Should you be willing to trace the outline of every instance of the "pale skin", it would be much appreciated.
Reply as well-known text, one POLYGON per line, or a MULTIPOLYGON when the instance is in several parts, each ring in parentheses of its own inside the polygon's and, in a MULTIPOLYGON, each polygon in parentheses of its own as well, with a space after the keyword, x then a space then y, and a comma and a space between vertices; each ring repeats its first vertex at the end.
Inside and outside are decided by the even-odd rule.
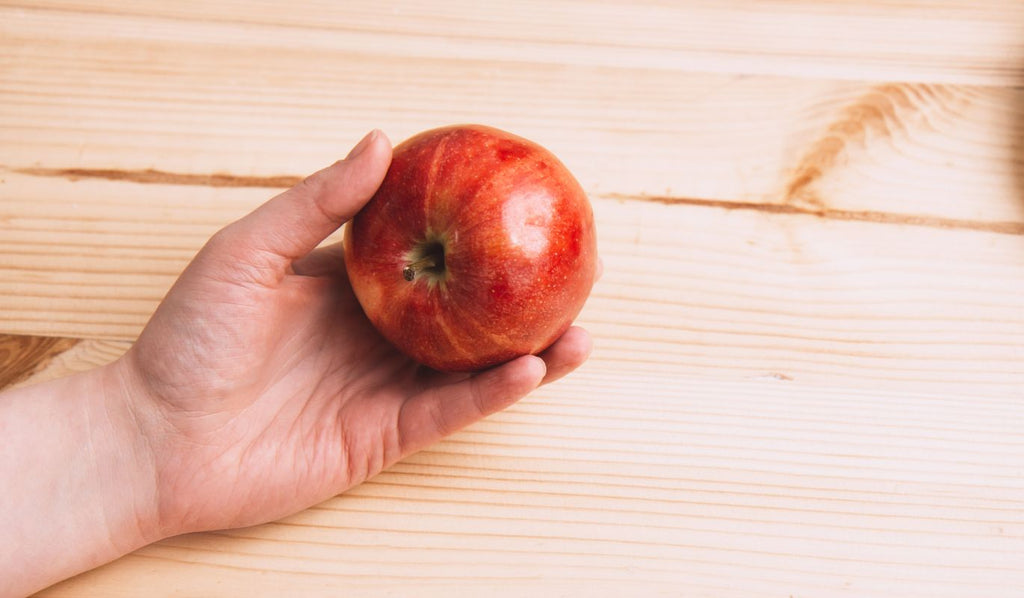
POLYGON ((390 161, 391 145, 377 130, 362 140, 345 159, 319 172, 216 233, 181 275, 128 353, 110 365, 57 380, 0 393, 0 479, 5 490, 0 515, 0 596, 23 596, 163 538, 188 532, 239 527, 275 520, 335 496, 377 474, 387 466, 492 413, 508 407, 540 385, 564 376, 584 362, 592 346, 587 332, 574 326, 540 356, 525 356, 475 375, 441 374, 424 369, 394 350, 369 324, 348 286, 340 247, 316 248, 362 207, 379 185, 390 161))

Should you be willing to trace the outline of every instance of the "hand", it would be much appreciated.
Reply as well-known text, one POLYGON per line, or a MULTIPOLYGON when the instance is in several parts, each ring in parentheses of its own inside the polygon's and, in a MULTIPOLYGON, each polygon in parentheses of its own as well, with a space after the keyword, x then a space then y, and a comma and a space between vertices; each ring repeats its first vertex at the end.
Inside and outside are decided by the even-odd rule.
POLYGON ((591 349, 587 332, 573 327, 540 357, 526 356, 475 375, 444 375, 419 367, 383 341, 365 318, 347 282, 340 246, 314 249, 367 202, 381 182, 390 162, 390 146, 382 134, 373 133, 358 144, 347 159, 317 173, 216 234, 181 275, 132 348, 118 361, 98 369, 0 393, 0 481, 7 490, 0 520, 0 597, 25 595, 159 539, 184 532, 244 526, 279 518, 321 501, 363 481, 396 460, 516 401, 545 381, 555 380, 581 364, 591 349))
POLYGON ((131 350, 116 365, 156 467, 156 537, 191 531, 245 526, 279 518, 315 504, 369 478, 402 457, 515 402, 541 384, 559 378, 583 363, 590 350, 590 339, 583 329, 572 328, 540 357, 526 356, 476 375, 445 375, 424 369, 393 349, 367 321, 348 284, 340 245, 313 250, 366 203, 381 183, 390 161, 390 143, 377 131, 362 140, 345 160, 319 172, 214 235, 174 285, 131 350))

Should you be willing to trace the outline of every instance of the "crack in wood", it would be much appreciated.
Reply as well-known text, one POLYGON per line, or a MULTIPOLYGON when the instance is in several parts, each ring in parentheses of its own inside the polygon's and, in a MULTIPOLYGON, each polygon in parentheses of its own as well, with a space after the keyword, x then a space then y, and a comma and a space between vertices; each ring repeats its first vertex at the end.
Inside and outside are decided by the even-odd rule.
POLYGON ((31 176, 64 178, 74 181, 85 179, 98 179, 146 184, 154 184, 219 187, 284 188, 292 187, 302 181, 303 177, 288 175, 266 176, 250 176, 221 173, 204 174, 200 173, 177 173, 153 169, 131 170, 109 169, 67 168, 15 168, 10 171, 31 176))
MULTIPOLYGON (((823 174, 823 165, 814 166, 808 162, 799 168, 782 203, 739 201, 639 194, 603 193, 597 196, 622 201, 644 201, 672 205, 683 205, 731 210, 755 211, 769 214, 813 216, 826 219, 976 231, 1010 235, 1024 235, 1024 222, 1012 221, 982 221, 927 215, 830 208, 819 197, 795 199, 792 194, 805 194, 807 187, 823 174)), ((245 176, 222 173, 206 174, 177 173, 152 169, 132 170, 70 168, 17 168, 7 170, 32 176, 66 178, 71 180, 96 179, 148 184, 220 187, 287 188, 299 183, 304 177, 290 175, 264 176, 245 176)))
POLYGON ((670 196, 634 195, 607 193, 600 196, 612 199, 630 201, 645 201, 670 205, 682 205, 730 210, 754 211, 771 214, 811 216, 826 219, 896 225, 904 225, 948 229, 956 229, 986 232, 1009 235, 1024 235, 1024 222, 1008 221, 979 221, 927 215, 902 214, 877 211, 848 210, 801 205, 706 199, 670 196))

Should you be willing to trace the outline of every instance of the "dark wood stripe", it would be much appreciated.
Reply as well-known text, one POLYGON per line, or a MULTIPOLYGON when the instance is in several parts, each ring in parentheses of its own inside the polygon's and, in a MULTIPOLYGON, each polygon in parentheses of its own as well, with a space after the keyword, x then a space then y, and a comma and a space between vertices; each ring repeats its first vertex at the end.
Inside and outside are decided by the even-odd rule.
POLYGON ((1010 235, 1024 235, 1024 222, 1006 221, 979 221, 926 215, 903 214, 874 211, 845 210, 807 205, 780 204, 706 199, 670 196, 603 194, 607 198, 629 201, 646 201, 672 205, 683 205, 733 210, 754 211, 773 214, 802 215, 835 220, 869 222, 883 224, 904 225, 948 229, 957 229, 987 232, 1010 235))
POLYGON ((0 335, 0 389, 4 388, 25 379, 48 364, 54 357, 72 348, 78 343, 77 339, 15 335, 0 335))
MULTIPOLYGON (((982 221, 927 215, 904 214, 876 211, 846 210, 831 208, 819 202, 781 203, 767 203, 650 195, 609 194, 600 194, 607 198, 628 201, 645 201, 665 204, 760 212, 774 214, 813 216, 826 219, 976 231, 1010 235, 1024 235, 1024 222, 1012 221, 982 221)), ((197 174, 177 173, 155 170, 69 169, 24 168, 13 171, 34 176, 67 178, 73 180, 92 178, 139 183, 221 187, 288 188, 302 181, 302 177, 290 175, 260 177, 223 174, 197 174)))
POLYGON ((73 181, 83 179, 99 179, 147 184, 183 185, 194 186, 227 187, 284 188, 292 187, 302 181, 303 177, 289 175, 267 176, 245 176, 222 173, 203 174, 177 173, 152 169, 136 170, 70 168, 63 169, 46 168, 19 168, 12 171, 33 176, 66 178, 73 181))

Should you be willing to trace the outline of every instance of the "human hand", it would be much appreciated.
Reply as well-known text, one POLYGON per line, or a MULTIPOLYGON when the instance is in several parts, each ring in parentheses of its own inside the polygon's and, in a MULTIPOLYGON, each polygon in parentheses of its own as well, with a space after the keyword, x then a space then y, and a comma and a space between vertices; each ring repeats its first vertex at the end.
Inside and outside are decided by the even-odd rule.
POLYGON ((293 513, 356 485, 397 460, 519 399, 542 383, 556 379, 582 364, 591 347, 588 334, 573 327, 539 357, 526 356, 472 376, 440 374, 418 366, 386 343, 367 321, 348 284, 340 246, 314 249, 367 202, 382 181, 390 160, 390 144, 377 132, 364 139, 345 160, 319 172, 214 235, 177 280, 132 348, 121 359, 104 367, 0 393, 0 479, 8 490, 0 527, 0 597, 25 595, 172 534, 257 524, 293 513))
POLYGON ((314 249, 362 207, 381 183, 390 161, 390 143, 376 131, 362 140, 345 160, 319 172, 214 235, 173 286, 130 351, 115 365, 155 466, 154 537, 193 531, 245 526, 279 518, 326 499, 373 476, 392 463, 489 414, 509 406, 544 382, 555 380, 579 366, 590 352, 590 338, 582 328, 572 328, 540 357, 526 356, 476 375, 449 375, 430 371, 406 358, 379 336, 364 315, 347 282, 341 245, 314 249))

